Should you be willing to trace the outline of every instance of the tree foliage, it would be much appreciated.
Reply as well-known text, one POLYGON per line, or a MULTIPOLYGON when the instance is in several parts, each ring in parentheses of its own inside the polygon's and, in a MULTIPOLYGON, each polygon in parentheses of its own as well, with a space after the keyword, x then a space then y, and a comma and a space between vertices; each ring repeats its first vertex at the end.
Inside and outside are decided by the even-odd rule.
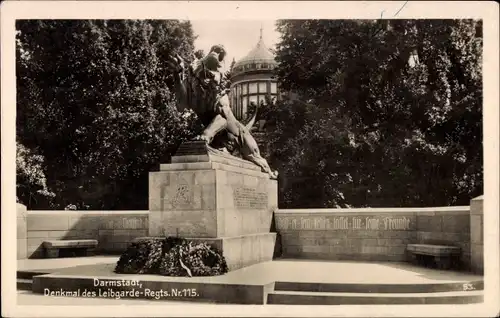
POLYGON ((264 100, 261 100, 259 105, 252 101, 248 106, 247 109, 245 116, 245 119, 249 120, 252 116, 256 115, 256 121, 264 120, 268 120, 270 110, 275 102, 276 102, 270 94, 266 95, 264 100))
POLYGON ((17 181, 16 185, 17 189, 17 201, 26 203, 30 206, 32 201, 37 202, 38 200, 53 197, 54 193, 50 191, 47 185, 46 177, 43 168, 44 158, 23 146, 22 144, 16 143, 16 167, 17 181))
POLYGON ((148 173, 159 163, 168 159, 179 143, 193 134, 195 118, 188 113, 181 114, 176 111, 172 85, 171 71, 166 61, 167 55, 176 53, 192 61, 194 36, 190 23, 172 20, 18 20, 17 26, 17 137, 22 144, 45 158, 43 167, 48 187, 57 195, 51 200, 31 204, 30 208, 63 208, 71 203, 81 209, 143 209, 147 207, 148 173))
POLYGON ((271 159, 282 175, 281 202, 282 206, 305 207, 332 206, 426 206, 468 204, 470 199, 482 193, 482 26, 480 21, 468 20, 384 20, 378 21, 356 20, 281 20, 276 26, 283 37, 277 48, 278 75, 282 89, 296 92, 301 100, 279 102, 272 112, 273 125, 268 125, 273 152, 271 159))

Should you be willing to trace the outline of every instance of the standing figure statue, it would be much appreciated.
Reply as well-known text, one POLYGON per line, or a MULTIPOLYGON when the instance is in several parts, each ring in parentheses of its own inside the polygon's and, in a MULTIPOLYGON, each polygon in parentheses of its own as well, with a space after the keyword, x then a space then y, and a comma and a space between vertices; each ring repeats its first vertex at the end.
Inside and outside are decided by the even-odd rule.
POLYGON ((228 96, 229 84, 228 73, 222 74, 219 70, 226 54, 224 47, 220 45, 214 45, 206 56, 200 59, 196 59, 189 65, 178 55, 170 58, 170 63, 174 68, 174 79, 179 112, 185 109, 192 109, 203 123, 204 129, 202 133, 195 138, 195 140, 203 140, 210 146, 217 135, 223 134, 223 145, 234 155, 239 154, 242 158, 250 161, 257 165, 273 179, 277 178, 277 171, 272 171, 267 162, 261 155, 257 143, 250 132, 256 117, 256 111, 248 124, 244 125, 236 119, 231 109, 228 96))

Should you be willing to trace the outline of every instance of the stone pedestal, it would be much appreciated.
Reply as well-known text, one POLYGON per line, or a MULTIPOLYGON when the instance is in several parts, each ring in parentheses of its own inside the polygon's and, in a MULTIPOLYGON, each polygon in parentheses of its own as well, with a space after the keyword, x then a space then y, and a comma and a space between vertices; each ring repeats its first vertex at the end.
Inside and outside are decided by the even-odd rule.
POLYGON ((150 172, 149 181, 149 236, 177 236, 188 239, 205 241, 219 248, 226 258, 230 270, 236 269, 272 259, 276 235, 270 231, 273 212, 277 207, 277 180, 272 180, 254 164, 208 147, 204 142, 187 142, 180 146, 171 164, 162 164, 158 172, 150 172))

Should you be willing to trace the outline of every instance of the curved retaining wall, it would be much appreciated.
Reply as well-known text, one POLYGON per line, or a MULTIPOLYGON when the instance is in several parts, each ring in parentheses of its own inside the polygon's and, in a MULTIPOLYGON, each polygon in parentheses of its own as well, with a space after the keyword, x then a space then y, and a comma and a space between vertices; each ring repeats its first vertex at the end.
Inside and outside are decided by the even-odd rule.
POLYGON ((342 260, 392 261, 402 261, 407 260, 406 251, 406 244, 419 243, 453 245, 461 247, 462 253, 461 257, 465 268, 470 264, 470 206, 459 206, 457 207, 422 208, 381 208, 359 209, 287 209, 275 211, 275 218, 276 230, 279 234, 281 249, 281 256, 295 258, 342 260))
MULTIPOLYGON (((298 258, 345 260, 406 261, 406 244, 420 243, 452 245, 461 247, 463 267, 478 273, 483 273, 483 222, 483 196, 471 200, 471 206, 428 208, 383 208, 361 209, 284 209, 276 211, 274 217, 274 226, 278 235, 276 256, 298 258)), ((129 243, 138 237, 148 236, 149 218, 149 211, 27 211, 25 206, 17 204, 17 239, 18 259, 43 256, 42 242, 46 240, 55 239, 98 239, 97 253, 122 253, 129 243)))
POLYGON ((42 245, 43 241, 49 240, 94 239, 98 240, 98 246, 95 252, 102 253, 119 253, 125 250, 128 244, 133 241, 136 237, 148 236, 148 225, 149 211, 35 211, 31 210, 27 212, 26 222, 27 224, 27 258, 34 258, 43 257, 43 250, 42 245))

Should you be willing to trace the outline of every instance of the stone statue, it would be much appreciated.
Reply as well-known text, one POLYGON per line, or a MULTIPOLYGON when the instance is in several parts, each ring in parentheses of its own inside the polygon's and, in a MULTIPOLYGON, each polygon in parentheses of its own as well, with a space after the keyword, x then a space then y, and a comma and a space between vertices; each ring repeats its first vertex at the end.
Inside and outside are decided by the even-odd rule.
POLYGON ((170 65, 175 68, 174 77, 179 110, 192 109, 197 115, 205 127, 202 133, 195 138, 195 140, 203 140, 209 145, 213 145, 216 137, 222 137, 222 141, 218 140, 219 144, 233 155, 237 155, 256 164, 273 179, 277 178, 277 171, 272 171, 267 162, 261 155, 257 143, 249 131, 255 122, 256 111, 248 124, 244 125, 236 119, 230 107, 228 95, 230 82, 228 78, 228 73, 222 74, 219 70, 226 54, 224 47, 220 45, 214 45, 206 56, 200 59, 196 59, 189 65, 178 55, 170 58, 170 65))

